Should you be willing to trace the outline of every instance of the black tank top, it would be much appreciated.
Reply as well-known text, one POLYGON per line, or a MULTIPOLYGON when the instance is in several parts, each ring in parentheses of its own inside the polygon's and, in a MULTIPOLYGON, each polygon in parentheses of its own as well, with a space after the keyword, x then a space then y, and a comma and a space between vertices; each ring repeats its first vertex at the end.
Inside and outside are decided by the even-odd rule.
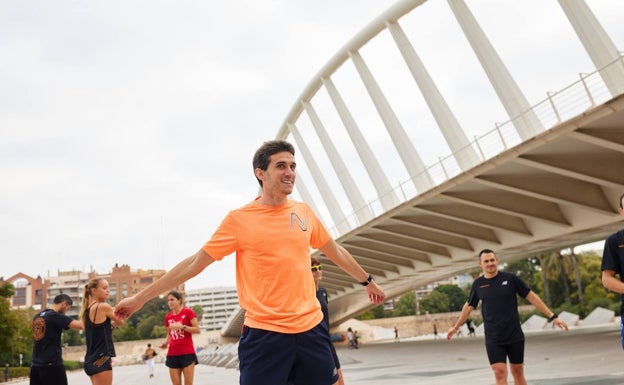
POLYGON ((103 356, 115 357, 115 351, 112 336, 112 330, 110 317, 103 322, 98 324, 91 322, 90 313, 91 306, 96 306, 94 317, 95 318, 100 303, 95 303, 88 308, 85 314, 85 330, 86 344, 87 348, 85 358, 85 362, 92 362, 103 356))

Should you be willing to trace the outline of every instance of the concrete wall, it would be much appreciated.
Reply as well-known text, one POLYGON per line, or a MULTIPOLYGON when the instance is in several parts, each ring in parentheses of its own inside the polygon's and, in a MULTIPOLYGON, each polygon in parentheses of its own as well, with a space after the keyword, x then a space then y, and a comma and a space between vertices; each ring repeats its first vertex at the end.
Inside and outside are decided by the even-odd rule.
MULTIPOLYGON (((117 357, 114 359, 115 364, 120 365, 133 364, 142 362, 141 357, 147 347, 148 342, 152 344, 152 348, 154 348, 158 354, 157 361, 164 361, 167 350, 159 347, 165 340, 165 338, 158 338, 158 339, 118 342, 114 344, 117 357)), ((219 331, 210 331, 193 335, 193 340, 196 348, 202 347, 209 349, 214 349, 217 345, 214 341, 218 341, 219 331)), ((86 346, 75 346, 63 348, 63 356, 64 360, 83 361, 86 350, 86 346)))

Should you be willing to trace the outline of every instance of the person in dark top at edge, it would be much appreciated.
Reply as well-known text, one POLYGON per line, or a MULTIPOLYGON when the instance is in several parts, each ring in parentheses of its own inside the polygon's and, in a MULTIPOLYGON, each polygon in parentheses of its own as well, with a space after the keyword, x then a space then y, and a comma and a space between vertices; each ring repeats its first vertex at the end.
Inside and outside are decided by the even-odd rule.
POLYGON ((58 294, 54 299, 52 305, 38 312, 34 317, 32 323, 33 340, 32 363, 30 370, 30 385, 45 385, 49 384, 62 385, 68 385, 66 370, 63 363, 62 352, 61 337, 63 330, 83 330, 83 322, 71 318, 65 314, 71 307, 73 302, 70 296, 66 294, 58 294))
POLYGON ((481 301, 484 326, 486 350, 490 364, 495 376, 496 385, 506 385, 508 376, 507 363, 508 358, 510 370, 514 379, 514 385, 527 385, 523 369, 525 344, 525 340, 520 321, 518 309, 517 295, 526 299, 539 311, 546 315, 550 321, 560 328, 567 331, 568 327, 564 321, 559 319, 557 314, 551 311, 545 303, 515 274, 498 270, 499 259, 493 251, 487 248, 479 252, 479 265, 484 273, 474 280, 471 289, 468 300, 464 305, 458 319, 454 325, 447 333, 447 339, 451 339, 481 301))
POLYGON ((328 298, 326 289, 319 284, 322 279, 322 266, 319 260, 315 257, 311 257, 311 269, 316 287, 316 296, 320 303, 323 316, 323 322, 327 328, 330 348, 338 373, 338 379, 333 385, 344 385, 344 381, 340 363, 336 350, 329 334, 329 328, 330 330, 329 321, 328 298))
MULTIPOLYGON (((612 234, 605 240, 601 265, 602 274, 601 277, 603 287, 617 293, 622 294, 620 310, 621 318, 620 338, 622 347, 624 350, 624 317, 621 316, 624 315, 624 228, 612 234)), ((619 197, 619 214, 624 217, 624 193, 619 197)))

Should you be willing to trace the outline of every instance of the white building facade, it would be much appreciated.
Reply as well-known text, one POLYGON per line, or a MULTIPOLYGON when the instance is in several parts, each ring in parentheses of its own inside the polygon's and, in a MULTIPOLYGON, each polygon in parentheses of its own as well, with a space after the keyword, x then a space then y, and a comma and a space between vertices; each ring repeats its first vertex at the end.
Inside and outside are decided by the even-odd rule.
POLYGON ((202 307, 203 311, 203 316, 200 322, 200 328, 205 331, 212 330, 217 330, 222 328, 232 313, 238 311, 239 307, 239 302, 236 289, 235 287, 213 287, 186 291, 186 306, 191 307, 198 305, 202 307))

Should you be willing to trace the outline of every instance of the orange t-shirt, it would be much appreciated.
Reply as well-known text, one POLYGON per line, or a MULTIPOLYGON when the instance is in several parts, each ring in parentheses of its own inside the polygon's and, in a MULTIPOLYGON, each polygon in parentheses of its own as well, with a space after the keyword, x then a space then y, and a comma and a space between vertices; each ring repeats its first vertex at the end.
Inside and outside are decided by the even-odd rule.
POLYGON ((315 292, 315 285, 310 269, 310 248, 318 249, 330 241, 330 235, 307 204, 291 200, 281 206, 270 206, 257 203, 258 199, 236 210, 229 212, 209 241, 203 246, 203 250, 215 260, 219 260, 236 251, 236 271, 237 289, 240 305, 246 311, 245 326, 283 333, 299 333, 309 330, 321 322, 323 316, 315 292))

